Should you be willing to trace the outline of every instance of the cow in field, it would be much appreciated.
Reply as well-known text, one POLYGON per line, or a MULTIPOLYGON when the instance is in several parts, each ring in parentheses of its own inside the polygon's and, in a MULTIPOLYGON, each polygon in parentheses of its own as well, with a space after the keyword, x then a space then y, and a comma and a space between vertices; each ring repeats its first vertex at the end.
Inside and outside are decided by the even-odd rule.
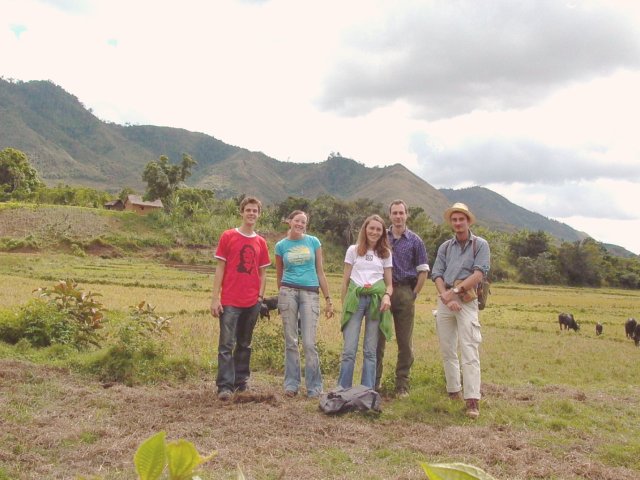
POLYGON ((637 324, 635 327, 632 337, 636 346, 636 347, 640 346, 640 324, 637 324))
POLYGON ((636 320, 633 318, 629 318, 625 323, 625 329, 626 337, 628 338, 632 338, 634 333, 635 327, 636 329, 637 324, 636 320))
POLYGON ((261 319, 265 318, 270 319, 270 311, 277 310, 278 300, 278 296, 270 296, 272 297, 267 297, 263 299, 259 314, 261 319))
POLYGON ((561 330, 566 329, 572 329, 577 332, 580 328, 579 324, 575 320, 571 313, 561 313, 558 317, 559 324, 561 330))
POLYGON ((596 331, 596 335, 598 336, 602 334, 603 330, 603 325, 600 323, 596 323, 595 329, 596 331))

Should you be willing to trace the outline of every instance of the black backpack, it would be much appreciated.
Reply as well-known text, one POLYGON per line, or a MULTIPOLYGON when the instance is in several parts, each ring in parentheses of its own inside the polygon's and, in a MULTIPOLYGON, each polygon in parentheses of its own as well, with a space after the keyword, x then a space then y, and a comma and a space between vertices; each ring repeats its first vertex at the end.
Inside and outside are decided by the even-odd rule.
POLYGON ((319 407, 325 414, 334 414, 352 411, 368 411, 381 412, 381 398, 377 391, 362 385, 346 388, 339 387, 321 395, 319 401, 319 407))

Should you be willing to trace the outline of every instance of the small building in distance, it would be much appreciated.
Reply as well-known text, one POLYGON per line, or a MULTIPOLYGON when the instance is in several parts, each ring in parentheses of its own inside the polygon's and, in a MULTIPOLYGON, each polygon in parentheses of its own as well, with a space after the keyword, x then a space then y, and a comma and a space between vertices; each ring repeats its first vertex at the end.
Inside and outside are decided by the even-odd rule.
POLYGON ((121 211, 125 209, 125 206, 121 199, 117 199, 107 202, 103 205, 105 209, 121 211))
POLYGON ((154 211, 164 208, 162 201, 158 199, 151 201, 144 201, 141 196, 137 195, 129 194, 127 198, 124 203, 124 210, 131 211, 141 215, 145 215, 154 211))

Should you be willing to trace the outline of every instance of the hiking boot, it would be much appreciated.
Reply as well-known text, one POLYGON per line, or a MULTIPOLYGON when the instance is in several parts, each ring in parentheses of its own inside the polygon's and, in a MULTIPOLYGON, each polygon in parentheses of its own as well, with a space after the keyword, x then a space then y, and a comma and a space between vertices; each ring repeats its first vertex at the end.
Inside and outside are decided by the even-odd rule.
POLYGON ((409 397, 409 391, 405 388, 400 388, 396 390, 396 396, 401 399, 409 397))
POLYGON ((473 419, 477 419, 480 415, 479 410, 479 400, 477 399, 467 399, 466 402, 466 416, 473 419))
POLYGON ((285 396, 289 398, 292 398, 296 396, 298 392, 293 390, 285 390, 285 396))
POLYGON ((226 401, 230 400, 233 395, 233 393, 229 390, 225 389, 218 392, 218 399, 222 401, 226 401))
POLYGON ((448 396, 450 400, 460 400, 462 399, 461 392, 459 391, 455 392, 448 392, 448 396))

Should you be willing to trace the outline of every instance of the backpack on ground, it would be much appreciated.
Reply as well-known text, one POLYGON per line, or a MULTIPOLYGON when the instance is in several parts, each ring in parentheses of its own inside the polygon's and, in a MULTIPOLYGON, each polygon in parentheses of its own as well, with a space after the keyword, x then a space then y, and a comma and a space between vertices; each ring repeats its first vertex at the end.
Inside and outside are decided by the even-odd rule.
POLYGON ((351 411, 368 411, 381 412, 381 398, 377 391, 362 385, 346 388, 339 387, 321 395, 319 401, 319 407, 324 413, 329 414, 345 413, 351 411))

